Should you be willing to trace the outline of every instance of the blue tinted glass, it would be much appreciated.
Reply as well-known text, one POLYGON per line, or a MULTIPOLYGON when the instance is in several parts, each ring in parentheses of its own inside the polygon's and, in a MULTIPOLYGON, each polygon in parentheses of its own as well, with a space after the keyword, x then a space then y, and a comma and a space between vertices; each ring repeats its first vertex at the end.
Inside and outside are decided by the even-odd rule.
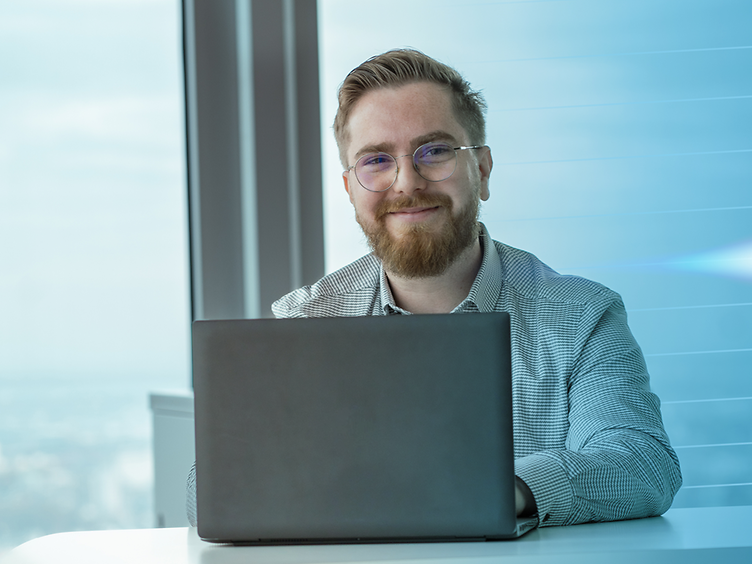
POLYGON ((154 0, 147 2, 29 1, 0 3, 0 264, 0 294, 4 296, 0 321, 0 511, 0 551, 39 535, 62 531, 154 526, 149 390, 188 387, 188 311, 179 8, 177 0, 154 0))
POLYGON ((440 143, 431 143, 419 147, 415 155, 416 162, 419 164, 424 164, 428 165, 435 164, 442 164, 453 159, 455 155, 454 149, 448 145, 440 143))
MULTIPOLYGON (((739 414, 752 411, 749 371, 752 336, 751 198, 752 142, 752 48, 752 3, 732 0, 637 0, 486 3, 427 12, 398 0, 384 0, 379 6, 388 13, 401 13, 388 26, 348 25, 350 21, 366 22, 367 6, 345 0, 320 0, 323 99, 336 100, 336 88, 351 69, 373 55, 407 44, 457 68, 488 100, 487 141, 496 162, 480 217, 494 239, 532 252, 559 271, 593 278, 623 294, 632 328, 646 355, 654 389, 661 394, 668 433, 675 437, 687 480, 674 505, 752 504, 748 470, 752 463, 748 421, 739 414), (700 425, 707 429, 709 442, 692 444, 690 439, 700 425), (452 42, 436 31, 452 29, 452 42)), ((368 252, 356 223, 346 221, 352 210, 338 183, 336 149, 326 148, 325 178, 334 179, 325 187, 327 212, 327 270, 332 271, 368 252)), ((336 104, 324 107, 324 123, 333 121, 336 104)))

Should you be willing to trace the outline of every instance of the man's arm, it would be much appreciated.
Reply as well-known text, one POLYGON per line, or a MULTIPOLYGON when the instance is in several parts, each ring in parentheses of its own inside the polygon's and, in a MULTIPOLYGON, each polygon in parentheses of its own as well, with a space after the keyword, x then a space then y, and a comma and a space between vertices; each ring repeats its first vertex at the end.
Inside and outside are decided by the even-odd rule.
POLYGON ((626 314, 620 300, 615 300, 603 314, 585 340, 574 364, 569 381, 569 426, 564 448, 549 449, 522 457, 515 462, 516 473, 531 490, 536 503, 541 525, 557 525, 653 516, 666 512, 682 482, 679 464, 663 427, 658 398, 649 390, 649 378, 642 353, 627 327, 626 314))

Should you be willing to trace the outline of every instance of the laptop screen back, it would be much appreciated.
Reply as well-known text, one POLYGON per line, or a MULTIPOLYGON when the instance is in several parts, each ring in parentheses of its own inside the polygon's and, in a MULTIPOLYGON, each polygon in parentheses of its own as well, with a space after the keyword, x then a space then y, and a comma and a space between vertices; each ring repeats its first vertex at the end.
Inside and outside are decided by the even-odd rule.
POLYGON ((198 532, 202 538, 219 542, 338 542, 499 538, 515 535, 509 318, 507 314, 471 314, 277 320, 198 321, 194 323, 194 379, 196 410, 198 532))

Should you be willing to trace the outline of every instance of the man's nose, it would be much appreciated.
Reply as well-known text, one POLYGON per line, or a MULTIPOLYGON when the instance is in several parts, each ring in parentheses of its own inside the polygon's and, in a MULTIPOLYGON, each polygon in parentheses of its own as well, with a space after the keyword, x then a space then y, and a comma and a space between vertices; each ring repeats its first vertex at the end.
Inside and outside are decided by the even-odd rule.
POLYGON ((422 190, 426 188, 427 182, 417 171, 415 167, 412 154, 395 157, 397 164, 397 177, 391 189, 396 193, 411 194, 417 190, 422 190))

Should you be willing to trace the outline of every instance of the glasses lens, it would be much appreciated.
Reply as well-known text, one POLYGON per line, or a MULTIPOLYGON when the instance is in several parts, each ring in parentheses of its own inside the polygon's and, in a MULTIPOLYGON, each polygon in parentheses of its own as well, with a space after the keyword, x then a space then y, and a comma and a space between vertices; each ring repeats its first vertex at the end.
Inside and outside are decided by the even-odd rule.
POLYGON ((453 174, 456 163, 456 154, 454 149, 450 145, 442 143, 428 143, 418 148, 414 155, 414 161, 417 169, 421 176, 427 180, 436 182, 444 180, 448 178, 453 174))
POLYGON ((362 186, 371 191, 378 192, 388 190, 395 180, 397 167, 395 159, 391 155, 384 153, 372 153, 362 156, 357 162, 355 168, 356 177, 362 186))

